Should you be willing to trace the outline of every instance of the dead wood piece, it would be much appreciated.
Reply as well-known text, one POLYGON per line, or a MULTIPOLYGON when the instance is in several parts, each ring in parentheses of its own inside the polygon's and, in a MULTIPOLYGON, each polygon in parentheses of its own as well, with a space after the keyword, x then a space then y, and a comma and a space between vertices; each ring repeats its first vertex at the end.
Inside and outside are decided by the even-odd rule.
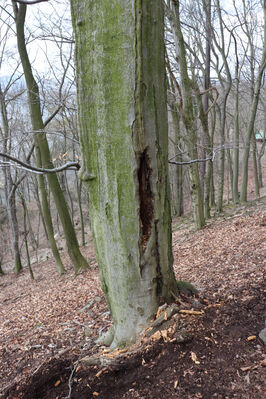
POLYGON ((130 357, 124 356, 116 356, 112 357, 100 356, 87 356, 81 359, 80 358, 80 363, 84 368, 92 366, 105 367, 112 367, 112 369, 121 369, 125 368, 128 369, 134 367, 135 367, 141 364, 141 359, 137 357, 131 356, 130 357))
POLYGON ((159 325, 157 325, 151 329, 147 331, 145 335, 146 337, 150 337, 156 333, 158 331, 168 330, 175 322, 175 320, 168 320, 159 325))
POLYGON ((182 330, 176 330, 174 334, 173 333, 173 338, 174 338, 176 343, 184 343, 189 342, 193 339, 193 335, 190 333, 184 328, 180 329, 182 330))
POLYGON ((157 327, 161 325, 166 321, 172 318, 173 315, 179 312, 180 308, 177 304, 174 303, 164 311, 161 314, 151 325, 151 327, 157 327))

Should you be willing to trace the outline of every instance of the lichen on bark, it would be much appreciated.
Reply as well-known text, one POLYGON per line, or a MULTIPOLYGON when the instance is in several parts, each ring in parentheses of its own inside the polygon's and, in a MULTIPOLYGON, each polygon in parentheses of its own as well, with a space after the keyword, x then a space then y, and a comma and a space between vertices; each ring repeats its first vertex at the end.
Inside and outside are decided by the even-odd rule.
POLYGON ((112 347, 126 345, 135 341, 138 334, 145 327, 156 311, 160 301, 169 300, 175 281, 172 266, 170 207, 169 198, 167 151, 167 122, 164 59, 163 4, 155 0, 103 0, 99 1, 72 0, 72 12, 76 43, 77 89, 79 114, 79 130, 81 145, 83 170, 96 177, 86 182, 89 195, 91 225, 100 273, 102 287, 113 318, 113 336, 112 347))

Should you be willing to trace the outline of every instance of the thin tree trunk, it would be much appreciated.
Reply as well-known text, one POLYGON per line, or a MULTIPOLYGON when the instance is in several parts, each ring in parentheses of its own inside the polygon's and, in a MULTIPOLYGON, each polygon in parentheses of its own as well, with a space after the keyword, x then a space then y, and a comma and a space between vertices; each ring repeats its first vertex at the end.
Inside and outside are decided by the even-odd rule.
POLYGON ((247 132, 245 139, 245 147, 243 152, 242 161, 242 176, 241 193, 240 198, 241 202, 246 202, 247 200, 248 171, 248 164, 250 149, 252 135, 254 131, 254 127, 257 110, 259 99, 262 79, 265 72, 266 62, 266 0, 264 0, 263 4, 264 14, 264 32, 263 51, 262 58, 260 63, 257 77, 254 90, 254 94, 252 100, 251 108, 248 127, 247 132))
POLYGON ((239 190, 238 186, 239 174, 239 63, 237 53, 237 44, 235 43, 236 62, 235 81, 236 79, 235 95, 234 118, 234 134, 233 167, 233 185, 232 198, 234 203, 238 203, 239 201, 239 190))
POLYGON ((259 198, 260 196, 260 187, 258 173, 257 155, 257 146, 255 138, 255 135, 253 134, 252 142, 252 146, 253 164, 254 176, 255 186, 256 198, 259 198))
POLYGON ((27 226, 27 208, 25 198, 24 200, 23 195, 20 196, 23 209, 23 219, 24 229, 25 247, 27 260, 27 264, 29 268, 30 275, 32 280, 34 280, 34 274, 31 265, 30 255, 29 252, 28 242, 27 235, 28 237, 27 226))
POLYGON ((82 192, 82 181, 78 179, 76 175, 77 198, 79 210, 80 219, 81 227, 81 245, 84 246, 85 246, 85 232, 84 219, 82 205, 82 200, 81 196, 82 192))
MULTIPOLYGON (((193 83, 189 77, 188 72, 188 68, 186 60, 186 52, 183 34, 182 33, 180 18, 179 1, 172 1, 172 9, 173 13, 168 15, 172 28, 174 34, 175 44, 179 62, 180 75, 183 105, 182 107, 181 114, 188 138, 187 142, 188 152, 191 159, 198 159, 197 143, 197 139, 194 122, 193 99, 193 83)), ((194 163, 189 166, 190 184, 190 188, 192 203, 193 214, 195 223, 197 229, 201 229, 205 224, 202 193, 200 182, 199 167, 197 163, 194 163)))
MULTIPOLYGON (((3 168, 4 178, 4 191, 7 210, 9 223, 11 231, 11 237, 12 249, 14 261, 14 272, 19 273, 22 269, 22 265, 20 252, 19 247, 19 229, 16 210, 16 189, 17 187, 14 183, 12 178, 10 165, 3 168)), ((8 119, 6 105, 3 93, 0 86, 0 97, 1 117, 3 125, 3 132, 1 129, 3 143, 3 147, 4 153, 8 153, 8 140, 11 144, 11 140, 8 123, 8 119)))
MULTIPOLYGON (((17 5, 13 3, 17 32, 17 42, 28 91, 28 99, 32 126, 34 133, 35 146, 40 150, 42 168, 52 168, 53 166, 51 161, 50 152, 44 129, 44 124, 42 119, 38 86, 33 76, 31 65, 29 60, 25 43, 24 27, 26 12, 26 5, 24 4, 17 5)), ((53 195, 57 210, 62 224, 67 245, 67 249, 70 257, 73 263, 74 268, 76 272, 83 268, 89 268, 88 263, 82 255, 80 251, 74 228, 71 220, 66 201, 55 173, 49 173, 47 176, 48 183, 53 195)))
MULTIPOLYGON (((56 267, 59 274, 62 275, 65 271, 56 243, 54 236, 54 232, 52 219, 47 197, 47 193, 45 185, 45 180, 43 175, 38 175, 39 186, 41 199, 41 203, 44 220, 48 236, 49 243, 56 263, 56 267)), ((40 159, 40 152, 38 147, 36 150, 36 154, 37 166, 39 166, 41 162, 40 159)))

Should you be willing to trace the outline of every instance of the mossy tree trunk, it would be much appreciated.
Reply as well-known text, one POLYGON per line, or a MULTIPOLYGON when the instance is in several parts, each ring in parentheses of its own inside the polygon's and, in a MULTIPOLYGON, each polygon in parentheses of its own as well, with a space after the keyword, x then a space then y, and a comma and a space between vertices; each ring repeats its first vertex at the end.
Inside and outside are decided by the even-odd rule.
MULTIPOLYGON (((186 57, 186 52, 185 43, 181 27, 180 16, 180 2, 177 0, 172 2, 172 9, 169 9, 169 13, 168 17, 173 31, 177 56, 179 64, 179 68, 183 105, 181 115, 187 134, 186 141, 189 157, 193 160, 198 159, 197 141, 197 137, 195 125, 195 120, 193 100, 193 82, 190 78, 188 72, 188 67, 186 57)), ((190 187, 193 213, 195 224, 197 229, 201 229, 205 224, 202 192, 200 182, 199 167, 197 163, 193 163, 189 165, 190 187)))
MULTIPOLYGON (((172 215, 175 217, 179 217, 184 214, 183 187, 184 174, 182 164, 178 165, 173 165, 174 174, 173 179, 172 196, 171 194, 172 204, 172 215)), ((171 113, 171 120, 173 128, 174 136, 173 141, 171 138, 171 132, 169 128, 169 150, 174 143, 174 151, 178 151, 177 155, 174 153, 174 161, 182 163, 182 154, 178 148, 181 142, 181 137, 180 124, 181 120, 177 105, 176 104, 176 99, 169 93, 168 97, 168 101, 169 111, 167 111, 171 113)), ((169 76, 171 91, 173 94, 175 91, 174 84, 171 76, 169 76)))
MULTIPOLYGON (((176 166, 176 191, 175 216, 182 216, 184 213, 184 199, 183 188, 184 174, 182 165, 178 166, 176 166)), ((178 114, 176 108, 176 112, 173 112, 172 115, 174 123, 175 129, 175 142, 178 143, 180 142, 180 118, 178 114)), ((178 162, 182 162, 182 154, 180 154, 174 159, 178 162)))
MULTIPOLYGON (((22 4, 18 5, 13 3, 17 34, 17 43, 21 61, 25 77, 28 93, 28 100, 33 131, 35 132, 34 137, 36 151, 40 151, 41 165, 38 165, 46 168, 53 168, 48 144, 44 128, 45 128, 41 112, 41 107, 38 86, 34 78, 25 43, 24 27, 26 14, 26 5, 22 4)), ((75 231, 70 216, 65 198, 57 177, 55 173, 49 173, 47 176, 48 183, 51 190, 62 225, 67 246, 68 252, 76 272, 83 268, 88 268, 88 264, 80 251, 75 231)), ((47 221, 49 224, 49 220, 45 221, 47 227, 47 221)), ((48 215, 43 213, 44 217, 48 215)))
MULTIPOLYGON (((65 271, 58 248, 56 242, 54 235, 54 231, 51 213, 50 208, 48 201, 47 191, 45 185, 45 180, 43 175, 38 175, 38 183, 40 191, 41 206, 43 215, 43 221, 46 229, 49 242, 53 255, 56 265, 56 269, 61 276, 65 271)), ((36 154, 37 165, 41 166, 41 157, 39 149, 37 147, 36 154)))
POLYGON ((239 61, 237 43, 236 37, 233 35, 235 47, 236 64, 235 65, 235 83, 234 106, 234 138, 233 161, 233 181, 232 198, 234 203, 238 203, 239 201, 239 143, 240 132, 239 119, 239 94, 240 76, 241 68, 239 65, 239 61))
POLYGON ((79 123, 82 158, 82 167, 80 176, 86 183, 89 194, 90 215, 91 225, 99 267, 102 287, 113 318, 113 331, 111 347, 127 345, 135 341, 138 334, 154 315, 160 302, 169 300, 176 285, 172 264, 170 205, 168 174, 168 145, 166 99, 166 87, 164 57, 164 26, 163 2, 155 0, 104 0, 98 1, 72 0, 72 17, 76 43, 77 88, 78 96, 79 123))
MULTIPOLYGON (((22 269, 22 265, 20 252, 19 245, 19 227, 17 218, 16 197, 16 191, 18 186, 17 181, 17 176, 13 179, 11 171, 11 166, 7 165, 3 168, 4 182, 4 192, 9 224, 11 232, 11 237, 12 249, 14 260, 14 272, 19 273, 22 269)), ((3 127, 0 132, 0 135, 3 147, 3 152, 8 154, 10 153, 11 141, 8 118, 5 95, 0 85, 0 111, 2 122, 3 127)))

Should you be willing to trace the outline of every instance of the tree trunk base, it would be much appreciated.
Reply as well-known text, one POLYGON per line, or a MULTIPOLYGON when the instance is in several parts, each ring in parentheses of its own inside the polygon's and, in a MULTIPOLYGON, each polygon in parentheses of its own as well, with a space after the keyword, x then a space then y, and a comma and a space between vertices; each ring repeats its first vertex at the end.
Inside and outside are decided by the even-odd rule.
MULTIPOLYGON (((160 307, 157 313, 157 317, 139 337, 139 341, 135 344, 128 348, 120 349, 117 348, 113 350, 105 349, 96 355, 91 356, 87 356, 79 360, 79 362, 84 368, 92 366, 96 366, 100 368, 109 367, 116 369, 131 368, 143 363, 143 353, 149 351, 157 342, 162 341, 165 343, 185 343, 190 341, 193 339, 193 335, 187 331, 185 322, 180 318, 180 313, 185 312, 194 312, 191 310, 185 310, 188 306, 185 304, 178 305, 175 303, 169 306, 166 304, 160 307)), ((112 342, 114 331, 113 327, 112 327, 95 342, 98 344, 107 344, 108 346, 112 342)), ((195 312, 195 314, 202 314, 203 312, 195 312)))

